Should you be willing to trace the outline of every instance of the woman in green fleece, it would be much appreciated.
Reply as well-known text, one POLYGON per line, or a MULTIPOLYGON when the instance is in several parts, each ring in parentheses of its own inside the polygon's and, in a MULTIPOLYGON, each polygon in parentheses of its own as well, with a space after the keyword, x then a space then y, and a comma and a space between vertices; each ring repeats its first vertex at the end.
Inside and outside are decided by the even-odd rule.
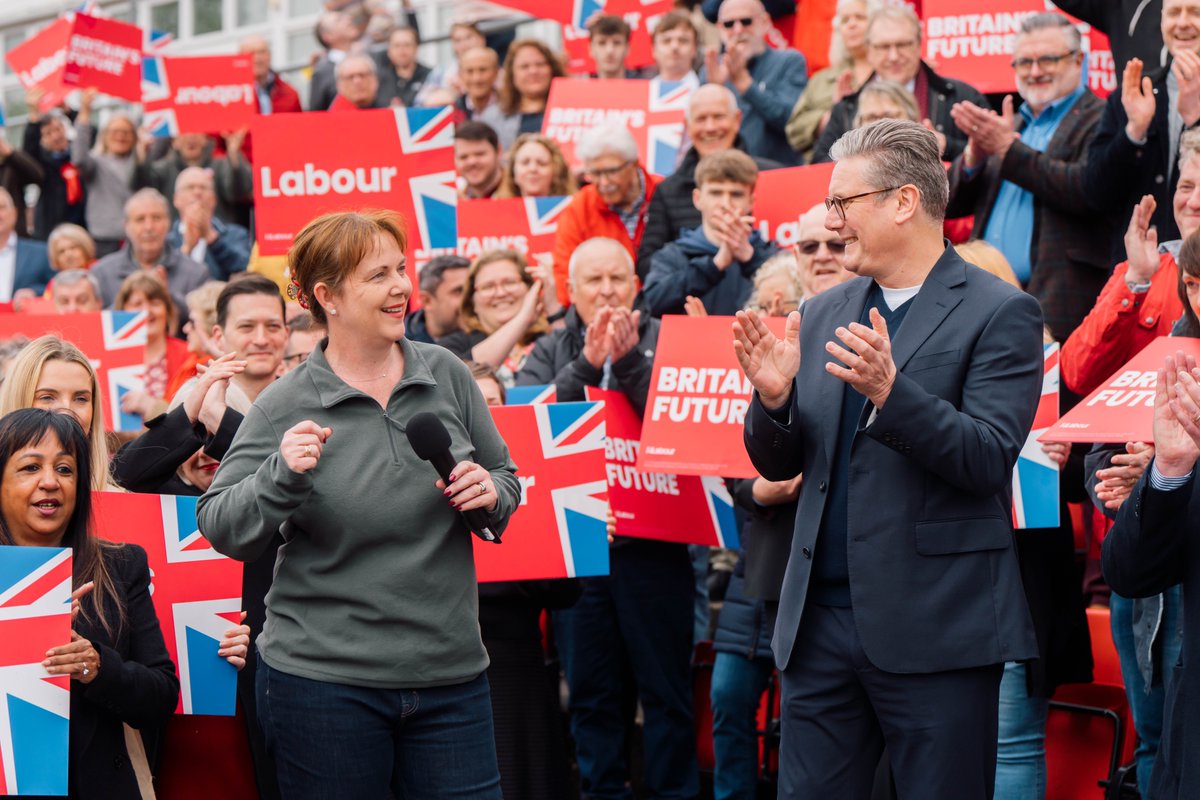
POLYGON ((284 798, 429 798, 501 798, 484 650, 479 633, 472 539, 459 511, 483 508, 501 529, 519 501, 514 465, 468 369, 446 350, 404 339, 404 318, 412 288, 404 260, 405 236, 392 212, 325 214, 298 234, 290 255, 294 294, 329 331, 305 363, 264 391, 250 410, 199 509, 200 528, 219 551, 240 560, 253 560, 279 530, 283 536, 258 647, 257 695, 262 723, 284 798), (448 428, 457 464, 448 487, 411 451, 404 432, 407 421, 425 411, 434 413, 448 428))

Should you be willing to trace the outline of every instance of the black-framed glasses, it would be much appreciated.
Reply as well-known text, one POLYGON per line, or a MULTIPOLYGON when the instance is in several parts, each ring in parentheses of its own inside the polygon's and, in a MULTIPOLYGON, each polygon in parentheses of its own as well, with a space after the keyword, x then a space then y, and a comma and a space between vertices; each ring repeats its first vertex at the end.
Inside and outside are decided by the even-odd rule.
POLYGON ((1011 66, 1018 72, 1029 72, 1035 63, 1041 71, 1047 71, 1057 67, 1064 60, 1073 57, 1079 52, 1076 50, 1072 50, 1060 55, 1046 55, 1035 58, 1023 58, 1015 59, 1011 62, 1011 66))
POLYGON ((846 246, 844 242, 838 239, 821 241, 815 240, 808 240, 802 241, 797 244, 797 249, 803 254, 807 256, 815 255, 818 251, 821 245, 825 245, 828 250, 831 254, 838 255, 842 254, 845 250, 846 246))
POLYGON ((866 192, 844 198, 833 196, 829 196, 825 198, 825 206, 827 210, 835 210, 842 221, 846 221, 846 206, 852 202, 864 198, 897 190, 902 186, 898 186, 866 192))
POLYGON ((603 180, 610 180, 614 178, 624 170, 636 162, 634 160, 630 160, 613 167, 600 169, 585 169, 585 175, 591 183, 597 183, 603 180))
POLYGON ((746 17, 742 18, 735 18, 724 20, 720 22, 721 26, 727 30, 732 30, 735 26, 739 24, 744 28, 748 28, 752 26, 754 22, 753 17, 746 17))

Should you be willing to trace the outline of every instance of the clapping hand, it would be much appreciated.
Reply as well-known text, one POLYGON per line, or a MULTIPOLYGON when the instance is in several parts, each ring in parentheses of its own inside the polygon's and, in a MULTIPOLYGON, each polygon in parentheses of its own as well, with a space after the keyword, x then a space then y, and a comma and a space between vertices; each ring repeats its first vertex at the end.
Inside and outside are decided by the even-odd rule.
POLYGON ((598 309, 585 331, 583 354, 584 358, 596 369, 601 369, 612 352, 612 332, 610 324, 613 312, 613 308, 605 306, 598 309))
POLYGON ((789 400, 794 379, 800 367, 800 341, 801 314, 793 311, 786 319, 784 336, 781 340, 773 334, 755 311, 738 311, 732 326, 734 337, 733 348, 741 368, 759 395, 761 404, 769 410, 779 409, 789 400))
POLYGON ((1135 283, 1144 283, 1150 281, 1161 265, 1158 252, 1157 230, 1151 226, 1151 221, 1156 208, 1156 202, 1153 195, 1145 195, 1134 208, 1124 239, 1128 264, 1125 280, 1135 283))
POLYGON ((1166 357, 1164 369, 1158 372, 1153 421, 1155 456, 1155 462, 1162 475, 1169 477, 1182 477, 1191 471, 1200 455, 1200 395, 1200 386, 1195 378, 1196 363, 1194 358, 1179 352, 1175 357, 1166 357))
POLYGON ((832 362, 826 363, 826 371, 849 384, 869 400, 877 408, 881 410, 889 395, 894 383, 897 370, 891 352, 890 335, 885 321, 879 310, 873 307, 870 311, 871 328, 856 322, 836 330, 835 334, 852 352, 833 342, 827 342, 826 349, 828 353, 842 362, 845 366, 832 362))
POLYGON ((1116 454, 1112 457, 1111 466, 1097 471, 1096 476, 1099 481, 1095 488, 1097 499, 1104 503, 1105 507, 1112 510, 1118 509, 1131 494, 1134 486, 1144 473, 1155 454, 1155 447, 1151 444, 1140 442, 1131 442, 1126 444, 1126 452, 1116 454))

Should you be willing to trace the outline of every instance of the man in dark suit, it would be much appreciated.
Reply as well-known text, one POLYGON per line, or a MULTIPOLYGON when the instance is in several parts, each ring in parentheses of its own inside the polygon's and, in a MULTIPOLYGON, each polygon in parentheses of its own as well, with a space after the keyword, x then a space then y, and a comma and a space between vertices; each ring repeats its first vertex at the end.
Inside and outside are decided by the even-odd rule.
POLYGON ((746 418, 745 443, 756 469, 769 481, 805 475, 772 647, 782 676, 783 739, 780 754, 780 798, 865 798, 885 742, 900 799, 957 800, 992 797, 997 743, 998 692, 1003 662, 1030 659, 1038 653, 1014 552, 1009 491, 1013 466, 1032 423, 1042 384, 1041 316, 1035 299, 963 262, 941 236, 948 186, 935 135, 915 122, 884 120, 845 134, 835 147, 826 226, 845 242, 844 266, 859 277, 828 290, 787 319, 784 339, 779 341, 751 311, 738 313, 734 349, 756 393, 746 418))
POLYGON ((968 132, 967 146, 951 167, 949 217, 975 215, 971 237, 988 241, 1005 255, 1022 285, 1040 302, 1046 322, 1056 339, 1064 342, 1091 309, 1111 270, 1109 240, 1083 189, 1088 147, 1095 135, 1105 104, 1081 83, 1083 52, 1079 31, 1064 15, 1048 12, 1025 18, 1015 44, 1013 61, 1017 88, 1025 102, 1014 115, 1010 98, 1005 99, 1003 116, 964 100, 950 111, 959 128, 968 132))
POLYGON ((0 186, 0 302, 19 301, 24 297, 41 295, 54 275, 48 261, 46 243, 18 236, 16 228, 18 216, 17 208, 12 196, 6 189, 0 186))
POLYGON ((1124 66, 1121 89, 1110 94, 1100 126, 1089 152, 1085 183, 1086 193, 1108 217, 1112 226, 1110 260, 1115 264, 1125 259, 1123 235, 1131 209, 1146 195, 1153 195, 1158 206, 1151 223, 1157 228, 1158 240, 1164 242, 1180 238, 1171 210, 1171 202, 1178 180, 1178 144, 1183 131, 1200 122, 1200 46, 1194 16, 1194 0, 1163 0, 1160 26, 1163 42, 1170 55, 1168 66, 1143 73, 1143 62, 1135 57, 1124 66))

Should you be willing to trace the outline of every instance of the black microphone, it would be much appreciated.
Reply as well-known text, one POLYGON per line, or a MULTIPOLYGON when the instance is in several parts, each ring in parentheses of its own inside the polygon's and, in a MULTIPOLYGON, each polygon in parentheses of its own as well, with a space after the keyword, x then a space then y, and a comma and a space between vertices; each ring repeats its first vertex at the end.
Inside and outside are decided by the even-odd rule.
MULTIPOLYGON (((429 412, 421 412, 414 415, 406 427, 406 435, 415 454, 422 460, 429 461, 447 486, 451 483, 450 476, 457 463, 450 452, 451 438, 445 426, 436 415, 429 412)), ((489 542, 500 543, 500 534, 491 527, 488 514, 481 509, 471 509, 461 512, 471 530, 482 539, 489 542)))

